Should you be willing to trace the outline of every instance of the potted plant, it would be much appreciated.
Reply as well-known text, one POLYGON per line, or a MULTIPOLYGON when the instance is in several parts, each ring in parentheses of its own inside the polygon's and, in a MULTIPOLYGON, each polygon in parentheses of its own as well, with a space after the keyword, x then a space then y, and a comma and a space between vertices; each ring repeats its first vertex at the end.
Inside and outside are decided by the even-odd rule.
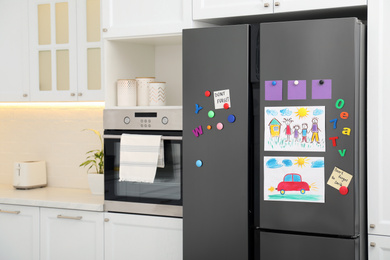
POLYGON ((103 140, 101 135, 99 131, 92 129, 85 129, 82 131, 88 130, 94 132, 99 138, 101 146, 101 149, 96 149, 86 152, 87 157, 85 161, 78 166, 85 167, 89 166, 88 170, 87 170, 89 186, 92 194, 97 194, 102 195, 104 192, 104 149, 103 140), (89 172, 92 168, 93 172, 89 172))

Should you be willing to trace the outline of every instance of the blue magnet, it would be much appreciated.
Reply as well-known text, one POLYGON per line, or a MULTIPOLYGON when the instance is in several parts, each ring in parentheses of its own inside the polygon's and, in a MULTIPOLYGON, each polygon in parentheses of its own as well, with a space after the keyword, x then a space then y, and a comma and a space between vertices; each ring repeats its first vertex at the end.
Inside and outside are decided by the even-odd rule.
POLYGON ((197 168, 198 167, 202 167, 203 163, 201 160, 197 160, 196 163, 197 168))
POLYGON ((202 108, 203 110, 203 107, 199 106, 201 105, 196 104, 196 108, 195 112, 197 115, 202 108))
POLYGON ((272 81, 272 85, 274 86, 278 83, 276 81, 272 81))
POLYGON ((231 114, 231 115, 228 116, 228 122, 233 123, 235 122, 236 118, 235 116, 231 114))

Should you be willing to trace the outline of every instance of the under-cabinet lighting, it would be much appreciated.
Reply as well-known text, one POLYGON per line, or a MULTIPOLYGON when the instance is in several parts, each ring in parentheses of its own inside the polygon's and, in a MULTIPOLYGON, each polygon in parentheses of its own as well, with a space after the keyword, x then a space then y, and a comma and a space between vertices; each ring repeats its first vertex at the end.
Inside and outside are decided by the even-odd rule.
POLYGON ((68 108, 66 107, 73 108, 80 107, 87 108, 85 107, 96 108, 104 108, 105 104, 104 102, 0 102, 0 107, 21 107, 25 108, 30 107, 34 107, 63 108, 68 108))

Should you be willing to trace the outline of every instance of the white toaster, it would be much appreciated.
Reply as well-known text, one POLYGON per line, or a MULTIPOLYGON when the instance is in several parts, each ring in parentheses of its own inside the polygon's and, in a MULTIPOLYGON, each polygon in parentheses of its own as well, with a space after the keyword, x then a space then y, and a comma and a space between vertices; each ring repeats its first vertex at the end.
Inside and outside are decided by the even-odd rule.
POLYGON ((45 187, 47 184, 46 165, 45 161, 27 161, 23 162, 15 162, 14 167, 14 171, 13 186, 17 189, 30 189, 34 188, 45 187))

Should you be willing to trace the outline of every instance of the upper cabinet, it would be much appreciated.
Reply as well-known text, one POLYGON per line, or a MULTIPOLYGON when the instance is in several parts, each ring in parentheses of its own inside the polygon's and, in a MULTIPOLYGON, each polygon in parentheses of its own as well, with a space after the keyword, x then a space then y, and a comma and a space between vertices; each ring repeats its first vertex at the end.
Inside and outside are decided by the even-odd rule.
POLYGON ((180 34, 183 28, 190 28, 194 26, 192 19, 192 0, 168 0, 164 1, 158 0, 102 0, 103 20, 103 38, 110 38, 155 35, 180 34))
POLYGON ((1 36, 0 43, 0 73, 1 77, 0 92, 0 101, 25 101, 29 100, 29 83, 28 50, 28 0, 13 0, 11 1, 0 1, 0 8, 1 12, 0 19, 0 32, 1 36))
POLYGON ((309 0, 274 0, 274 12, 277 13, 286 12, 303 11, 314 10, 334 8, 338 8, 358 6, 363 6, 367 5, 367 0, 341 0, 343 1, 337 0, 315 0, 317 1, 309 0))
POLYGON ((30 66, 30 92, 32 101, 77 101, 104 100, 104 93, 102 89, 101 70, 102 72, 101 55, 100 0, 29 0, 30 66))
POLYGON ((195 20, 200 19, 220 18, 227 17, 246 16, 253 15, 266 14, 273 13, 273 0, 250 0, 246 1, 234 0, 193 0, 193 17, 195 20))
POLYGON ((194 20, 221 18, 245 16, 263 15, 266 14, 288 12, 313 10, 317 9, 338 8, 356 6, 362 6, 367 5, 367 0, 315 0, 317 1, 309 0, 249 0, 245 1, 235 0, 193 0, 193 16, 194 20))

